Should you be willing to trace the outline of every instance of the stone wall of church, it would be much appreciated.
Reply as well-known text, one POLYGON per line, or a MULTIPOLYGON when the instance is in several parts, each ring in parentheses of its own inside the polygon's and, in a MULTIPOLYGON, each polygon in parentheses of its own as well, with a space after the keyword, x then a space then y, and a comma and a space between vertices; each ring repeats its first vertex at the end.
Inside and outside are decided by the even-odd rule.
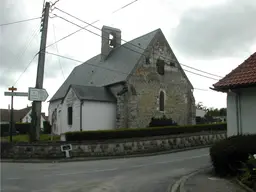
POLYGON ((123 114, 127 116, 127 127, 139 128, 148 127, 152 117, 162 117, 164 114, 167 118, 171 118, 179 124, 177 125, 194 124, 195 122, 195 101, 192 88, 185 76, 176 58, 163 35, 160 34, 152 43, 144 57, 144 55, 139 62, 137 68, 129 79, 128 82, 128 91, 126 94, 128 105, 127 112, 123 114), (164 95, 164 110, 160 111, 160 92, 162 91, 164 95), (164 66, 157 67, 164 62, 164 66))

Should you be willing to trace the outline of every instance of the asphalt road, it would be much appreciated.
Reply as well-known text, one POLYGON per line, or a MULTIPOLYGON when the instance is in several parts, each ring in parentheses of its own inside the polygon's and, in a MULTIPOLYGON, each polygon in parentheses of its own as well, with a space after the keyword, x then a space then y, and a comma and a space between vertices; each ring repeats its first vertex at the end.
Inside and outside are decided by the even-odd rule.
POLYGON ((209 152, 208 148, 193 150, 163 155, 143 157, 92 161, 61 163, 31 163, 1 163, 1 192, 145 192, 166 192, 169 185, 177 180, 183 175, 199 168, 210 165, 209 152))

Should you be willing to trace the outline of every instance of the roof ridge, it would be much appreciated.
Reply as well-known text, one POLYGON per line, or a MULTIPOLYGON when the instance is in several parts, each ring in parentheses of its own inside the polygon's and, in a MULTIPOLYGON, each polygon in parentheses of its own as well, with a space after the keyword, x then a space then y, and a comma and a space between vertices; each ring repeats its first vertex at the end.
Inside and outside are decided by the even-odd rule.
POLYGON ((231 71, 224 77, 214 84, 212 85, 216 88, 222 88, 232 86, 245 85, 249 84, 251 85, 256 84, 256 73, 252 72, 254 71, 249 69, 256 67, 256 52, 255 52, 252 54, 235 68, 231 71))
POLYGON ((146 49, 151 41, 158 33, 161 29, 159 28, 152 31, 130 40, 119 46, 112 52, 112 56, 105 61, 101 61, 101 53, 97 54, 80 64, 75 67, 66 79, 52 97, 49 101, 53 101, 58 100, 63 98, 69 88, 71 83, 89 87, 103 87, 106 85, 124 81, 127 77, 138 61, 142 57, 137 53, 145 52, 146 49), (136 51, 136 47, 144 49, 143 51, 136 51), (119 71, 123 71, 123 73, 119 73, 119 71), (103 73, 106 73, 103 78, 103 73))
MULTIPOLYGON (((118 47, 115 48, 117 49, 125 45, 130 44, 132 44, 129 42, 134 41, 138 39, 148 35, 155 32, 160 31, 162 30, 159 28, 156 29, 152 31, 142 35, 126 42, 123 44, 122 44, 118 47)), ((101 55, 101 53, 97 54, 94 56, 88 59, 84 62, 80 64, 75 67, 76 68, 81 65, 86 64, 88 61, 93 59, 101 55)), ((136 46, 138 46, 137 44, 136 46)))
POLYGON ((120 46, 120 47, 131 42, 132 41, 136 40, 143 37, 155 32, 160 31, 162 30, 159 28, 157 29, 156 29, 152 31, 142 35, 131 40, 126 42, 120 46))

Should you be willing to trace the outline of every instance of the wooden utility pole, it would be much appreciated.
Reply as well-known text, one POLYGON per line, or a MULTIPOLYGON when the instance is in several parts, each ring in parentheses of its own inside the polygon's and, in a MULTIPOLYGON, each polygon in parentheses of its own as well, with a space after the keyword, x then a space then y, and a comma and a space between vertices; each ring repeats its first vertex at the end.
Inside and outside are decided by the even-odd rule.
MULTIPOLYGON (((13 94, 11 97, 11 105, 10 120, 10 127, 9 131, 10 137, 10 142, 12 142, 12 138, 13 128, 14 123, 13 122, 13 94)), ((18 89, 16 88, 14 88, 13 86, 8 89, 12 92, 12 93, 18 89)))
MULTIPOLYGON (((40 89, 44 88, 43 87, 44 72, 45 56, 45 52, 47 39, 47 35, 48 21, 49 15, 50 3, 46 2, 43 10, 41 24, 41 40, 39 54, 37 72, 36 84, 35 88, 40 89)), ((30 142, 37 141, 40 139, 40 133, 41 125, 40 127, 41 121, 41 107, 42 101, 33 101, 32 106, 32 114, 31 133, 30 142)))

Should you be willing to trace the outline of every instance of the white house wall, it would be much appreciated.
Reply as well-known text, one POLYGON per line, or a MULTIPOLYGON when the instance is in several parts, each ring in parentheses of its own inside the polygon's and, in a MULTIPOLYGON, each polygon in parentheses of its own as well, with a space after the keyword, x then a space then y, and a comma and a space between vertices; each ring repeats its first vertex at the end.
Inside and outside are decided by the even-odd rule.
MULTIPOLYGON (((32 121, 31 116, 32 111, 31 109, 21 121, 23 123, 31 123, 31 119, 32 121)), ((45 120, 42 115, 41 117, 40 128, 43 129, 43 123, 45 120)))
POLYGON ((205 110, 200 109, 196 109, 196 116, 203 117, 205 116, 206 112, 205 110))
POLYGON ((85 101, 83 102, 82 111, 82 118, 83 116, 82 123, 82 129, 85 130, 98 130, 113 129, 115 128, 116 116, 116 104, 114 103, 103 102, 93 101, 85 101))
POLYGON ((236 97, 235 93, 228 93, 227 98, 227 134, 228 136, 237 135, 238 131, 237 120, 237 116, 236 101, 236 97))
POLYGON ((56 110, 57 113, 57 109, 61 106, 61 100, 59 100, 57 101, 50 102, 48 109, 48 119, 52 127, 52 130, 54 134, 58 134, 59 136, 60 132, 60 127, 58 125, 61 123, 58 121, 62 121, 58 118, 57 117, 57 122, 56 122, 54 126, 53 124, 53 112, 56 110))
POLYGON ((244 134, 248 133, 253 134, 251 133, 256 133, 256 125, 255 127, 256 121, 256 88, 252 88, 254 89, 244 89, 241 94, 241 117, 242 133, 244 134))
POLYGON ((76 131, 80 131, 80 101, 77 97, 72 89, 70 89, 65 98, 62 105, 61 114, 61 128, 59 128, 61 133, 76 131), (72 108, 72 125, 68 125, 68 112, 67 110, 70 105, 72 108))
POLYGON ((249 133, 256 133, 255 125, 256 123, 256 88, 250 88, 252 89, 246 88, 248 89, 241 89, 240 98, 234 93, 228 93, 227 100, 227 132, 228 136, 236 135, 240 132, 244 134, 249 133), (239 107, 238 100, 240 100, 240 110, 239 107), (239 129, 240 131, 237 130, 239 129))
POLYGON ((58 105, 62 104, 61 103, 61 100, 57 100, 59 101, 54 101, 49 103, 48 110, 48 118, 51 125, 52 125, 52 115, 54 110, 57 109, 58 105))

